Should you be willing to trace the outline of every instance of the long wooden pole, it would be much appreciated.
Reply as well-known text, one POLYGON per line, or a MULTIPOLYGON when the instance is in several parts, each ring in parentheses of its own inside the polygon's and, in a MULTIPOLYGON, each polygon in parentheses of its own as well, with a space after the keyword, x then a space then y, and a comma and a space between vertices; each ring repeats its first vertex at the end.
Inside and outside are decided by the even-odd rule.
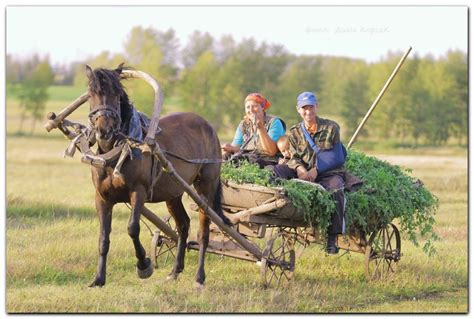
POLYGON ((175 242, 179 241, 178 240, 178 236, 177 234, 167 223, 157 216, 150 210, 146 207, 144 205, 144 208, 142 212, 142 215, 148 219, 164 233, 175 242))
POLYGON ((88 92, 85 92, 79 97, 61 111, 60 111, 58 115, 57 115, 53 113, 52 112, 47 115, 48 120, 44 126, 47 131, 49 132, 53 129, 58 128, 58 124, 59 126, 63 120, 72 113, 79 107, 86 102, 89 98, 90 97, 88 92))
POLYGON ((393 79, 409 54, 412 49, 411 45, 403 56, 399 62, 386 82, 384 86, 372 104, 367 113, 359 125, 349 142, 346 148, 350 148, 355 141, 355 140, 378 103, 391 83, 393 79))

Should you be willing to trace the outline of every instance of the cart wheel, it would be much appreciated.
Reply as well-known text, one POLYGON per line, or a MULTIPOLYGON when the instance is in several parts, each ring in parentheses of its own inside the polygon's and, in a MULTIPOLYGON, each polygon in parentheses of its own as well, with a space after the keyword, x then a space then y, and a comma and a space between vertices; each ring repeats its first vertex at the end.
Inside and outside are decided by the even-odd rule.
MULTIPOLYGON (((151 251, 153 254, 154 258, 152 258, 155 268, 159 268, 159 265, 163 266, 167 265, 169 261, 173 262, 175 258, 176 254, 176 242, 175 242, 165 234, 162 234, 160 230, 156 230, 152 239, 151 244, 151 251)), ((176 231, 176 227, 173 220, 169 215, 165 220, 172 229, 176 231), (173 225, 172 226, 171 221, 173 221, 173 225)))
POLYGON ((396 226, 392 224, 389 224, 373 232, 366 247, 365 257, 366 277, 369 280, 383 279, 388 277, 396 271, 396 263, 400 260, 401 254, 401 241, 399 232, 396 226))
POLYGON ((294 236, 284 231, 278 233, 269 240, 263 254, 261 262, 261 270, 262 280, 264 288, 267 288, 276 282, 276 286, 280 285, 281 281, 289 281, 293 275, 295 264, 294 236))
POLYGON ((303 253, 305 249, 309 246, 310 242, 306 237, 304 228, 300 227, 296 229, 296 240, 295 244, 296 258, 299 258, 303 253))

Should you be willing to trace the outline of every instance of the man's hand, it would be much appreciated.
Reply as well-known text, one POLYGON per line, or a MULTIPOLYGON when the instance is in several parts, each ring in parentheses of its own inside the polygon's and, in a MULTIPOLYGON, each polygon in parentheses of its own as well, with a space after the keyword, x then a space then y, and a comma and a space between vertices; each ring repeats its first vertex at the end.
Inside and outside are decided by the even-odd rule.
POLYGON ((318 175, 317 169, 315 167, 313 168, 308 171, 308 175, 309 181, 314 182, 316 179, 318 175))
POLYGON ((302 166, 298 166, 296 170, 298 178, 307 181, 314 182, 317 177, 318 174, 316 168, 313 168, 308 171, 302 166))

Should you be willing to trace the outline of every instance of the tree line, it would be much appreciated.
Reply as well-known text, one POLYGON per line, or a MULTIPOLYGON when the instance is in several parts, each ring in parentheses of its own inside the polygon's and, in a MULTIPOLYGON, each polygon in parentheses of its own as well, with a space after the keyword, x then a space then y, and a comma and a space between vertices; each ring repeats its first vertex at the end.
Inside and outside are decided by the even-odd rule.
MULTIPOLYGON (((318 55, 296 55, 288 52, 283 45, 256 41, 252 38, 243 39, 238 43, 230 34, 217 39, 208 33, 195 31, 182 47, 173 29, 164 31, 137 26, 130 31, 125 42, 123 53, 112 53, 105 51, 96 56, 74 64, 63 70, 62 82, 82 86, 86 85, 84 66, 85 62, 93 67, 115 67, 122 62, 131 67, 147 72, 157 79, 165 92, 165 111, 181 110, 195 112, 209 120, 220 133, 231 134, 244 114, 243 100, 248 93, 261 92, 273 103, 269 113, 282 117, 289 127, 300 120, 295 107, 297 95, 303 91, 312 91, 317 94, 320 106, 320 116, 338 120, 345 140, 349 139, 400 58, 403 52, 389 52, 377 62, 369 63, 360 59, 318 55)), ((451 141, 463 145, 467 145, 468 106, 467 53, 460 51, 448 51, 441 57, 412 55, 407 59, 363 131, 360 139, 373 140, 395 140, 414 145, 441 145, 451 141)), ((146 83, 128 80, 125 84, 137 108, 151 114, 153 93, 146 83)), ((7 83, 19 83, 24 75, 20 72, 17 61, 7 58, 7 83)))

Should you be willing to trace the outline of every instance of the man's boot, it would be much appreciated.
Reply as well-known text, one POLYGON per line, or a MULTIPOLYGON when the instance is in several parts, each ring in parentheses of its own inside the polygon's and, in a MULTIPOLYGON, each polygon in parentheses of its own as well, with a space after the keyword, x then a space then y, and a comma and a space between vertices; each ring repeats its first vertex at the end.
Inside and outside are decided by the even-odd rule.
POLYGON ((337 254, 339 250, 339 249, 336 245, 337 234, 328 234, 327 241, 327 246, 326 250, 328 254, 337 254))

